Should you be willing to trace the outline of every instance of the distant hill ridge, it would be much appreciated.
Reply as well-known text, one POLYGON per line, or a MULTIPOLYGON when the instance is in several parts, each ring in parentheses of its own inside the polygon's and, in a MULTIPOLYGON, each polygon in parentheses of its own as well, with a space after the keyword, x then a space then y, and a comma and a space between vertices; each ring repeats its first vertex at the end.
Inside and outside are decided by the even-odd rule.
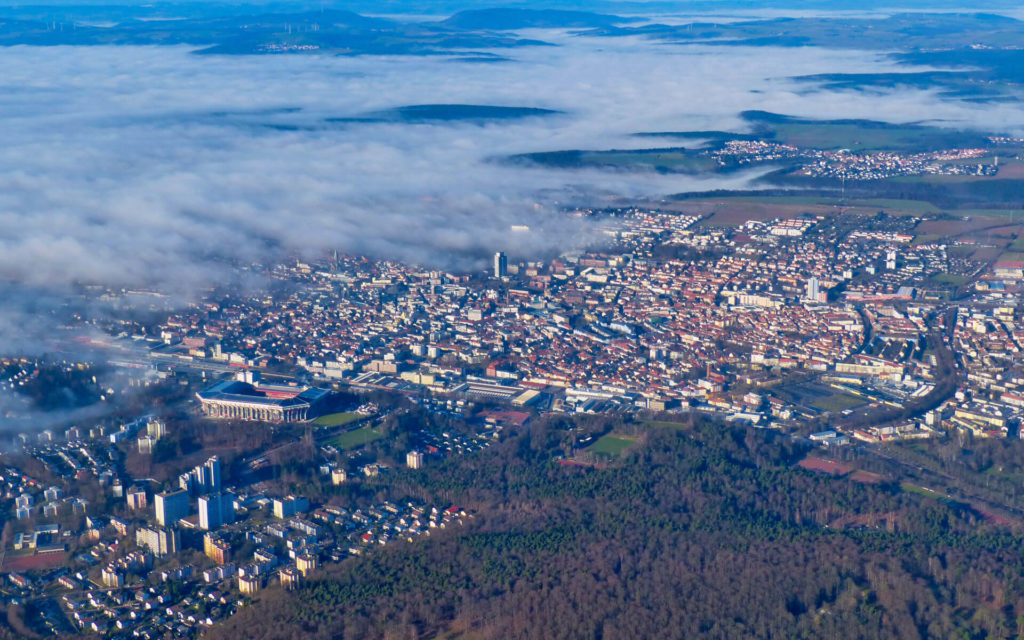
POLYGON ((511 30, 530 28, 593 28, 608 27, 637 20, 618 16, 583 11, 563 10, 540 10, 509 8, 469 10, 459 12, 441 22, 445 26, 462 29, 511 30))

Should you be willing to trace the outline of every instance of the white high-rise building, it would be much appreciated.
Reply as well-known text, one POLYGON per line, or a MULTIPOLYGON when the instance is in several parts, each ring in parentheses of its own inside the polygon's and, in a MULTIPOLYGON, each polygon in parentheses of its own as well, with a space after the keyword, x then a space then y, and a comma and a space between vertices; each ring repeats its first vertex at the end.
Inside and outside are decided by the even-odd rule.
POLYGON ((895 270, 897 266, 897 253, 894 249, 887 252, 886 261, 886 270, 895 270))
POLYGON ((212 456, 203 464, 202 481, 203 488, 209 491, 220 491, 221 487, 221 469, 218 456, 212 456))
POLYGON ((201 493, 216 492, 221 489, 221 469, 218 456, 213 456, 201 465, 196 466, 190 471, 179 476, 179 483, 180 487, 193 493, 201 493))
POLYGON ((494 257, 494 278, 502 278, 506 276, 508 272, 507 257, 503 252, 497 252, 494 257))
POLYGON ((215 493, 211 495, 201 496, 198 500, 199 528, 203 530, 209 530, 216 529, 223 525, 234 522, 234 497, 230 494, 215 493))
POLYGON ((808 279, 806 287, 806 299, 813 301, 818 301, 820 293, 820 280, 816 277, 813 276, 808 279))
POLYGON ((407 466, 412 469, 421 469, 424 463, 424 456, 422 452, 416 451, 411 451, 407 453, 407 466))

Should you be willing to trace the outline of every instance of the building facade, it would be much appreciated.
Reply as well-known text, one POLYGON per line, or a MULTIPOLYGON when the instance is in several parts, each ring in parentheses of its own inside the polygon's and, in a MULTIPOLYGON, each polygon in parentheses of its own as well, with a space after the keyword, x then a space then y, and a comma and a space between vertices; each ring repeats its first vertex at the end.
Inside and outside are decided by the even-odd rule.
POLYGON ((172 492, 156 494, 154 501, 155 505, 155 516, 158 523, 163 526, 167 526, 175 524, 178 520, 189 515, 190 510, 189 505, 189 496, 187 491, 182 490, 172 492))

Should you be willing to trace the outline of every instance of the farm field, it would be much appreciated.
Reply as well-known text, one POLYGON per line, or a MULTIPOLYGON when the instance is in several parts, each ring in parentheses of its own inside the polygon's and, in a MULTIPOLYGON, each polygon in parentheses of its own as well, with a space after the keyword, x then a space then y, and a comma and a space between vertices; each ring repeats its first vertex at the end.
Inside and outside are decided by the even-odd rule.
POLYGON ((936 206, 929 202, 917 200, 888 198, 878 198, 876 199, 864 199, 852 200, 848 203, 853 206, 876 207, 888 212, 891 210, 898 211, 936 213, 940 211, 936 206))
POLYGON ((853 123, 849 124, 826 122, 795 122, 774 125, 775 138, 781 142, 798 146, 828 149, 844 148, 853 151, 861 151, 891 149, 914 149, 925 146, 934 135, 930 131, 911 128, 892 127, 873 127, 853 123))
POLYGON ((837 207, 813 204, 787 203, 776 201, 781 199, 770 198, 754 199, 736 199, 717 199, 713 201, 703 201, 714 206, 714 214, 700 221, 699 226, 739 226, 750 220, 758 220, 762 221, 797 217, 805 213, 824 215, 833 215, 839 211, 837 207))
POLYGON ((869 151, 878 150, 913 151, 960 146, 984 141, 980 136, 953 132, 939 128, 912 124, 894 124, 864 120, 817 120, 791 117, 760 111, 748 111, 741 115, 759 129, 771 134, 774 140, 783 144, 824 149, 848 149, 852 151, 869 151))
POLYGON ((912 200, 884 199, 854 200, 841 204, 839 199, 817 197, 781 196, 727 196, 711 199, 700 199, 688 200, 686 204, 698 204, 712 209, 713 214, 700 222, 700 226, 738 226, 749 220, 766 220, 790 218, 805 214, 828 216, 841 215, 861 215, 874 216, 880 209, 893 216, 919 216, 939 211, 930 203, 912 200))

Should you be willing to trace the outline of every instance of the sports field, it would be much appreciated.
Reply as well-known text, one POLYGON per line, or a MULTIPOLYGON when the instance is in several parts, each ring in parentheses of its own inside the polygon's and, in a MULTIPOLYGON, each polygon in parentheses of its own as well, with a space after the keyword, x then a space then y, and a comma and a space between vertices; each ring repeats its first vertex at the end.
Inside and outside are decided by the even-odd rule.
POLYGON ((338 449, 348 449, 364 445, 370 442, 383 438, 384 434, 379 429, 370 426, 366 426, 361 428, 346 432, 328 440, 325 443, 333 446, 338 449))
POLYGON ((623 452, 636 443, 636 438, 628 436, 616 435, 608 434, 600 438, 586 449, 590 453, 615 457, 620 456, 623 452))
POLYGON ((364 416, 354 412, 341 412, 322 416, 314 420, 314 424, 318 426, 334 427, 343 425, 358 420, 364 416))

